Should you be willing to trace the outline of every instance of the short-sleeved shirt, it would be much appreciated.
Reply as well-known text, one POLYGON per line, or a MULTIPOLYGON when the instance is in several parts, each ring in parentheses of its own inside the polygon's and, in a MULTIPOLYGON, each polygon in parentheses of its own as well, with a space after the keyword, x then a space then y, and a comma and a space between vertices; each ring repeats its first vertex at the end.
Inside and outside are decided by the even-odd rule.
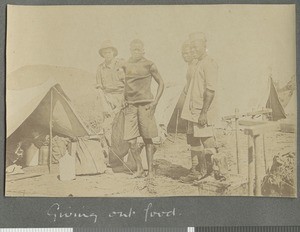
MULTIPOLYGON (((196 65, 198 62, 198 61, 194 59, 192 62, 192 63, 189 64, 188 67, 186 75, 186 79, 187 83, 186 86, 188 87, 186 87, 187 89, 190 85, 191 77, 194 73, 195 71, 196 65)), ((187 90, 188 89, 184 90, 187 91, 187 90)))
MULTIPOLYGON (((188 75, 190 75, 190 82, 186 99, 184 104, 182 113, 181 118, 194 122, 197 122, 204 103, 204 98, 203 100, 205 90, 208 89, 216 92, 217 88, 218 71, 218 67, 216 62, 212 58, 205 54, 203 58, 197 62, 194 66, 189 67, 188 75)), ((212 124, 217 117, 217 112, 216 110, 217 106, 216 93, 215 97, 212 102, 207 114, 209 123, 212 124)))
POLYGON ((143 58, 136 62, 130 59, 126 63, 124 67, 125 73, 125 100, 129 103, 133 104, 138 103, 145 103, 153 101, 154 97, 151 91, 151 82, 153 77, 151 71, 152 70, 156 69, 155 65, 152 61, 145 59, 147 58, 143 58))
POLYGON ((124 83, 125 75, 121 65, 123 63, 122 60, 116 59, 114 59, 108 66, 105 62, 101 63, 98 67, 96 78, 97 83, 104 92, 111 93, 123 93, 124 91, 124 83))
POLYGON ((218 67, 215 61, 207 55, 204 56, 197 64, 194 71, 191 82, 194 83, 190 86, 191 88, 191 96, 190 103, 192 108, 201 109, 202 109, 204 92, 207 89, 215 91, 217 85, 218 67))

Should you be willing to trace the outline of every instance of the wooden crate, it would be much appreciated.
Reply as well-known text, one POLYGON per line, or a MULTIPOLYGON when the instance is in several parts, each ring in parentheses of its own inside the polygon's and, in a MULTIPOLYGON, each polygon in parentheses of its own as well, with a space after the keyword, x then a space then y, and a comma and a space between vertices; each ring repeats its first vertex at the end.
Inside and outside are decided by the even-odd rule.
POLYGON ((229 174, 227 180, 225 181, 219 181, 212 178, 211 177, 203 179, 202 181, 199 181, 198 186, 199 195, 204 196, 248 196, 248 184, 247 179, 243 176, 235 174, 229 174))

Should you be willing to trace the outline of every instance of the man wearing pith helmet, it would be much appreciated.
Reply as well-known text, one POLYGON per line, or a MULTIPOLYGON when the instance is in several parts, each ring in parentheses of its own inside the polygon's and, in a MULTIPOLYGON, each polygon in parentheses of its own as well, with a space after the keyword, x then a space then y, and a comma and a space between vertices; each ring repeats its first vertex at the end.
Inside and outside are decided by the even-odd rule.
POLYGON ((137 167, 136 177, 141 177, 145 176, 137 143, 137 137, 141 136, 143 138, 146 148, 146 153, 148 165, 148 177, 151 178, 154 176, 153 169, 153 163, 154 147, 152 139, 158 136, 157 126, 154 115, 156 108, 164 89, 164 83, 154 63, 144 57, 144 45, 142 41, 137 38, 130 43, 130 48, 131 56, 128 61, 124 64, 125 78, 125 100, 128 105, 125 109, 124 139, 129 142, 131 152, 135 160, 137 167), (151 85, 152 79, 157 82, 158 86, 155 97, 151 91, 151 85))
POLYGON ((187 143, 191 146, 192 160, 192 166, 191 173, 184 180, 185 182, 189 182, 205 176, 212 172, 211 158, 216 152, 216 145, 213 128, 217 116, 216 103, 216 96, 218 73, 218 67, 216 62, 207 54, 206 41, 206 37, 204 33, 198 32, 189 35, 192 57, 197 60, 193 72, 189 73, 190 83, 188 87, 186 100, 185 101, 181 117, 184 119, 188 120, 187 137, 187 143), (195 157, 198 157, 198 164, 196 167, 195 157))
POLYGON ((121 109, 124 102, 124 83, 125 75, 123 70, 121 67, 122 60, 116 58, 118 51, 114 45, 112 44, 110 40, 107 40, 102 43, 100 50, 99 51, 100 56, 105 59, 98 67, 96 77, 96 87, 99 91, 99 96, 101 99, 105 99, 102 105, 104 113, 103 118, 105 121, 103 125, 107 139, 110 141, 111 137, 111 132, 112 122, 117 112, 121 109))
POLYGON ((124 95, 124 81, 125 75, 123 70, 121 67, 122 60, 115 58, 118 54, 118 50, 114 47, 110 40, 104 41, 99 50, 99 54, 105 60, 98 67, 96 78, 96 84, 97 82, 96 88, 102 90, 105 98, 110 108, 108 113, 114 112, 120 109, 123 103, 124 95))

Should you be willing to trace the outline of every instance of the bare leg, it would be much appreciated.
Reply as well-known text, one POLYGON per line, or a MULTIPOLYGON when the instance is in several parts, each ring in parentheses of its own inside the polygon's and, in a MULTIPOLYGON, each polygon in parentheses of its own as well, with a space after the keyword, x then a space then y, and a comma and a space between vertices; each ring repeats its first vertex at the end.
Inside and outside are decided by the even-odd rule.
POLYGON ((190 183, 198 179, 198 177, 200 174, 200 168, 201 170, 200 164, 201 160, 199 158, 200 155, 203 150, 200 139, 193 136, 194 135, 188 134, 187 133, 187 138, 188 142, 191 146, 191 158, 192 166, 188 175, 180 178, 180 181, 184 183, 190 183))
POLYGON ((199 151, 198 154, 198 170, 200 174, 199 178, 200 178, 204 177, 207 173, 207 162, 206 158, 205 153, 204 151, 199 151))
POLYGON ((154 149, 154 145, 152 144, 146 144, 146 152, 148 167, 148 176, 151 177, 149 178, 154 177, 153 164, 153 159, 154 149))
POLYGON ((144 171, 142 165, 142 161, 140 155, 139 149, 137 144, 137 140, 136 138, 128 141, 130 145, 130 151, 133 157, 133 158, 135 161, 137 169, 136 177, 143 177, 144 173, 144 171))
MULTIPOLYGON (((134 158, 131 151, 129 151, 127 156, 127 160, 126 164, 131 170, 135 171, 137 170, 137 166, 134 158)), ((139 147, 138 149, 139 155, 141 151, 141 150, 139 147)))
POLYGON ((202 146, 192 146, 191 149, 191 156, 192 166, 188 175, 180 178, 180 181, 184 183, 190 183, 198 179, 201 174, 201 169, 203 169, 201 165, 202 161, 199 157, 200 157, 203 151, 203 150, 202 146))
MULTIPOLYGON (((213 137, 204 137, 206 138, 201 138, 204 148, 204 150, 201 157, 197 157, 202 160, 203 164, 202 163, 202 167, 204 170, 203 174, 209 175, 212 174, 213 170, 213 163, 212 158, 216 153, 216 148, 215 141, 213 137)), ((200 164, 200 159, 199 162, 200 164)))

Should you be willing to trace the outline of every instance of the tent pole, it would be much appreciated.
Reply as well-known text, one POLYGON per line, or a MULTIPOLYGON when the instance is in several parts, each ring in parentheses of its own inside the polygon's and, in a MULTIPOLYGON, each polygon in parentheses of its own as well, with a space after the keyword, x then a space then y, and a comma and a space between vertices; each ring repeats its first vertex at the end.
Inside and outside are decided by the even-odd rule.
POLYGON ((175 141, 177 141, 178 127, 179 117, 180 111, 178 108, 177 113, 176 121, 175 130, 175 141))
POLYGON ((236 149, 237 165, 237 173, 240 174, 240 167, 241 163, 239 155, 239 137, 238 139, 239 125, 238 121, 239 117, 239 109, 236 108, 235 111, 235 128, 236 144, 236 149))
POLYGON ((49 169, 49 173, 51 173, 52 163, 52 152, 53 142, 52 135, 53 119, 53 90, 51 87, 50 96, 50 112, 49 129, 49 160, 48 158, 49 162, 48 165, 49 169))
MULTIPOLYGON (((265 170, 267 173, 267 167, 268 169, 267 164, 266 152, 265 145, 265 135, 263 132, 262 136, 263 146, 263 152, 264 160, 265 170)), ((265 118, 265 116, 266 115, 262 114, 262 119, 264 122, 265 118)), ((265 107, 263 107, 262 110, 265 110, 265 107)))

